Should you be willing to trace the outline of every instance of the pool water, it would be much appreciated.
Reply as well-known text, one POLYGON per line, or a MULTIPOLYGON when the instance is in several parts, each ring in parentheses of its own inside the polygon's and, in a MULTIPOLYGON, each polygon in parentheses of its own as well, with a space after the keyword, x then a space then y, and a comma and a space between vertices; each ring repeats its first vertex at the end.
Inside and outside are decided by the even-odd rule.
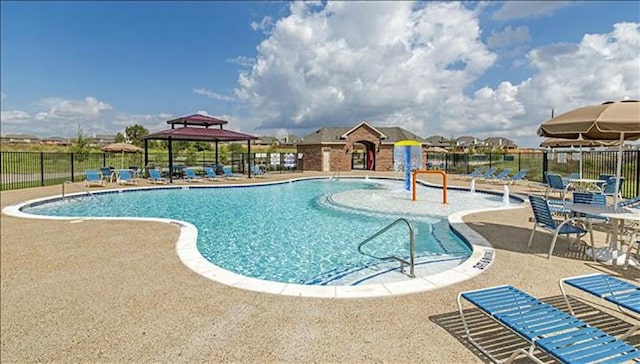
MULTIPOLYGON (((422 191, 423 213, 404 214, 400 211, 349 207, 349 196, 354 196, 368 206, 384 191, 400 191, 403 181, 382 180, 342 179, 336 182, 325 179, 313 179, 284 183, 229 187, 212 187, 198 186, 129 190, 113 193, 99 193, 99 199, 86 197, 46 203, 23 208, 23 212, 40 215, 84 217, 156 217, 187 221, 198 228, 197 246, 201 255, 217 266, 242 275, 265 280, 301 284, 326 284, 329 280, 320 281, 316 277, 325 277, 328 272, 339 272, 380 263, 377 259, 357 253, 359 243, 400 217, 406 217, 415 228, 416 256, 456 257, 463 260, 471 254, 470 247, 449 229, 445 216, 453 211, 473 208, 466 202, 457 207, 450 203, 440 217, 432 214, 426 194, 422 191)), ((363 248, 367 253, 377 256, 409 256, 407 225, 399 224, 363 248)), ((483 195, 473 197, 474 205, 483 206, 499 204, 500 196, 483 195)), ((468 200, 470 192, 449 191, 449 201, 456 201, 456 193, 468 200)), ((432 190, 436 200, 442 190, 420 187, 426 190, 432 190)))

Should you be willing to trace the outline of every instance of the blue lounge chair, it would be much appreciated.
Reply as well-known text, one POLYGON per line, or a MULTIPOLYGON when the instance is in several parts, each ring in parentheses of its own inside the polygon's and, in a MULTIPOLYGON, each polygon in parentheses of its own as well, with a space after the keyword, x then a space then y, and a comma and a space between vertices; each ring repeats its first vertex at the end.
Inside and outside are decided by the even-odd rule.
POLYGON ((110 167, 102 167, 100 171, 102 175, 102 177, 105 182, 108 180, 109 182, 113 182, 113 180, 115 176, 114 169, 110 167))
POLYGON ((495 177, 495 173, 497 170, 497 168, 495 167, 491 167, 486 171, 479 177, 476 179, 482 180, 486 180, 495 177))
POLYGON ((491 182, 502 182, 507 180, 510 178, 509 175, 511 173, 511 169, 509 168, 504 168, 501 172, 494 176, 489 178, 488 180, 491 182))
MULTIPOLYGON (((561 222, 554 220, 551 213, 548 202, 542 197, 534 195, 529 195, 529 199, 534 216, 534 222, 531 234, 528 243, 528 248, 530 248, 533 241, 534 236, 537 226, 554 233, 547 256, 548 260, 552 254, 559 235, 567 235, 576 234, 575 244, 580 244, 580 237, 588 233, 590 234, 592 250, 594 247, 593 232, 590 230, 586 230, 579 226, 573 225, 576 221, 584 221, 584 219, 579 217, 571 218, 561 222)), ((595 254, 592 255, 595 262, 595 254)))
POLYGON ((205 174, 204 179, 208 181, 221 181, 221 179, 216 173, 214 168, 212 167, 205 167, 204 170, 205 174))
POLYGON ((233 173, 231 167, 226 166, 224 167, 223 168, 224 178, 231 180, 238 180, 242 178, 242 175, 240 174, 233 173))
POLYGON ((257 166, 253 165, 255 166, 251 166, 251 175, 254 177, 260 178, 264 178, 268 175, 257 166))
POLYGON ((203 180, 203 178, 199 176, 196 175, 195 171, 191 168, 187 168, 184 168, 184 179, 188 182, 202 182, 203 180))
POLYGON ((86 187, 97 186, 105 186, 105 182, 103 179, 101 173, 96 170, 87 170, 85 173, 85 180, 84 182, 86 187))
POLYGON ((527 181, 526 176, 528 172, 528 170, 526 169, 522 169, 512 177, 507 177, 504 181, 505 183, 512 184, 521 181, 527 181))
POLYGON ((482 176, 484 168, 483 166, 478 166, 480 167, 476 167, 470 174, 462 175, 461 176, 462 179, 468 180, 478 178, 482 176))
POLYGON ((149 176, 148 180, 150 183, 157 184, 165 184, 169 182, 166 178, 162 177, 160 171, 156 169, 150 169, 148 170, 149 176))
MULTIPOLYGON (((606 183, 602 186, 602 194, 606 195, 607 196, 615 196, 616 178, 615 176, 607 179, 606 183)), ((621 195, 622 187, 624 183, 625 179, 624 177, 620 177, 619 182, 618 192, 618 196, 621 200, 621 195)))
POLYGON ((640 318, 640 286, 614 277, 607 274, 597 273, 566 278, 559 281, 559 285, 562 293, 571 313, 575 314, 568 299, 564 286, 568 285, 602 299, 615 305, 623 313, 636 320, 636 324, 621 337, 624 339, 640 328, 638 321, 640 318))
POLYGON ((138 184, 137 180, 133 177, 131 171, 127 169, 122 169, 117 171, 117 179, 116 183, 122 185, 136 185, 138 184))
POLYGON ((525 355, 537 363, 543 362, 534 355, 535 348, 543 351, 562 363, 573 363, 614 362, 619 363, 640 359, 640 350, 580 320, 574 316, 542 301, 510 285, 505 285, 459 293, 457 302, 461 319, 468 339, 472 344, 491 359, 497 361, 493 356, 472 337, 465 316, 462 303, 463 298, 478 308, 483 313, 526 340, 530 345, 528 350, 521 348, 515 350, 507 361, 509 363, 521 355, 525 355))

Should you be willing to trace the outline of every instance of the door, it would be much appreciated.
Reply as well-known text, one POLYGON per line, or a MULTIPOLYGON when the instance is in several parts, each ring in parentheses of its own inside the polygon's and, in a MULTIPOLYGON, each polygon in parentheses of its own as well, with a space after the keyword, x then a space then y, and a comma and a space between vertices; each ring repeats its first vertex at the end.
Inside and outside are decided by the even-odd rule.
POLYGON ((322 171, 325 172, 329 172, 330 170, 330 151, 323 151, 323 156, 322 171))

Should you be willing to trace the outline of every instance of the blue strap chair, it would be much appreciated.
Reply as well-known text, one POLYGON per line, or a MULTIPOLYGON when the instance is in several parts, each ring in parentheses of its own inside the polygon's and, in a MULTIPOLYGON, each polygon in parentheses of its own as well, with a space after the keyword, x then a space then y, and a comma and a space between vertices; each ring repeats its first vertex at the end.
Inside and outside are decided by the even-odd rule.
POLYGON ((545 194, 545 198, 548 198, 550 191, 554 191, 559 193, 561 199, 564 200, 566 195, 571 187, 571 183, 565 181, 560 174, 547 173, 546 177, 547 181, 547 188, 545 194))
POLYGON ((105 186, 105 182, 102 177, 100 173, 96 170, 87 170, 85 173, 85 180, 84 182, 86 187, 97 186, 105 186))
POLYGON ((162 177, 160 171, 156 169, 150 169, 148 170, 149 176, 148 181, 153 184, 165 184, 169 182, 166 178, 162 177))
MULTIPOLYGON (((580 244, 580 236, 585 236, 588 232, 590 235, 591 247, 594 248, 593 231, 584 229, 580 226, 574 225, 578 222, 582 222, 588 224, 583 218, 577 217, 571 218, 561 222, 554 220, 547 201, 542 197, 530 194, 529 199, 534 216, 534 222, 531 234, 528 243, 528 248, 530 248, 535 234, 536 228, 538 227, 554 233, 547 256, 548 260, 552 254, 559 235, 563 235, 570 236, 572 233, 576 235, 575 243, 580 244)), ((595 254, 593 254, 593 259, 595 262, 595 254)))
POLYGON ((187 168, 189 167, 185 168, 184 169, 185 176, 184 177, 186 181, 191 182, 199 182, 203 181, 202 177, 196 175, 195 171, 191 168, 187 168))
MULTIPOLYGON (((615 194, 616 180, 617 179, 614 175, 614 177, 609 177, 606 182, 602 187, 602 194, 606 195, 607 196, 614 196, 615 194)), ((620 177, 619 180, 618 193, 618 197, 621 198, 621 192, 625 179, 624 177, 620 177)))
MULTIPOLYGON (((525 355, 537 363, 544 363, 534 355, 537 348, 562 363, 621 363, 640 359, 640 350, 582 321, 576 317, 542 301, 510 285, 504 285, 459 293, 457 297, 459 312, 469 342, 496 363, 496 358, 484 347, 473 338, 463 308, 462 299, 476 306, 481 312, 526 340, 529 344, 528 349, 520 348, 513 351, 506 363, 513 362, 519 355, 525 355)), ((506 348, 500 348, 501 352, 506 348)))

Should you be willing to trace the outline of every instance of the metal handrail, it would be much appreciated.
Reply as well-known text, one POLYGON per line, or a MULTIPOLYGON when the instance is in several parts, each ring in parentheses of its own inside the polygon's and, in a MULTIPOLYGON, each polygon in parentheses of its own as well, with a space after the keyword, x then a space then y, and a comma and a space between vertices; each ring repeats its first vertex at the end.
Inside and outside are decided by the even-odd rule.
POLYGON ((81 190, 87 194, 101 202, 103 201, 97 196, 90 191, 83 187, 71 181, 65 181, 62 185, 62 198, 64 201, 65 197, 65 186, 68 184, 72 185, 81 190))
POLYGON ((410 270, 409 277, 414 278, 415 252, 415 244, 414 229, 411 223, 407 219, 403 218, 398 218, 398 219, 364 240, 359 244, 357 249, 359 253, 368 256, 378 259, 383 260, 395 260, 400 262, 400 267, 402 272, 404 273, 404 267, 409 264, 410 270), (391 255, 386 257, 380 257, 370 254, 363 252, 361 248, 366 244, 381 235, 400 222, 406 223, 409 229, 410 240, 409 251, 410 254, 408 262, 402 258, 391 255))
POLYGON ((329 181, 336 181, 340 180, 340 169, 338 168, 337 172, 332 175, 329 179, 329 181))

